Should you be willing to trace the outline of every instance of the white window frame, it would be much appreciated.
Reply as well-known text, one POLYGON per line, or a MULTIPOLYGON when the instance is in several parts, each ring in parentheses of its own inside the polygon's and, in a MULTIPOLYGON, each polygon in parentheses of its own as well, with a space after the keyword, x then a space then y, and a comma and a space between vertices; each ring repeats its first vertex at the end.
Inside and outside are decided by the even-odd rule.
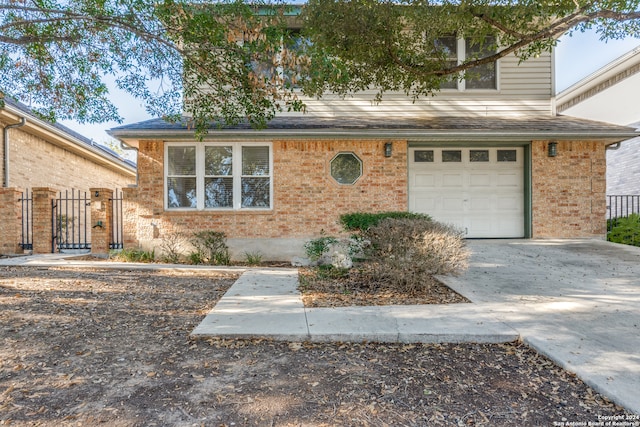
MULTIPOLYGON (((166 142, 164 149, 164 209, 167 211, 267 211, 273 209, 273 154, 272 143, 268 142, 237 142, 221 141, 219 142, 166 142), (177 146, 183 147, 188 146, 196 148, 196 193, 197 205, 195 208, 187 207, 169 207, 168 194, 168 165, 169 167, 168 157, 169 147, 174 147, 177 146), (233 207, 211 207, 205 208, 205 148, 211 146, 232 146, 232 165, 233 193, 233 207), (242 147, 255 147, 257 146, 262 147, 268 147, 269 153, 269 207, 242 207, 242 197, 241 193, 242 189, 242 178, 249 177, 242 174, 242 147)), ((263 174, 261 178, 267 178, 263 174)))

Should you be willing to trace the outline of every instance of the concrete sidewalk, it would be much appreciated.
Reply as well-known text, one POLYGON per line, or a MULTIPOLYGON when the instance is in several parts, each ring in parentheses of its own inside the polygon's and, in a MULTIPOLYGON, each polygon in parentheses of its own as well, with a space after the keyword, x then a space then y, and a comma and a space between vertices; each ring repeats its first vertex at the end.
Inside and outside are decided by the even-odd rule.
POLYGON ((297 292, 297 270, 253 270, 245 272, 191 335, 195 337, 265 337, 283 340, 409 342, 506 342, 521 338, 529 345, 567 370, 575 373, 590 386, 631 411, 640 414, 640 268, 640 249, 593 240, 566 241, 497 240, 468 242, 473 254, 469 270, 463 276, 442 278, 449 286, 471 300, 474 304, 329 308, 305 308, 297 292))
POLYGON ((486 305, 464 304, 456 305, 392 306, 335 308, 305 308, 297 288, 298 282, 297 269, 266 269, 246 271, 227 292, 203 321, 192 333, 192 337, 253 338, 268 338, 282 340, 309 341, 351 341, 404 342, 505 342, 517 339, 518 333, 491 314, 486 305))

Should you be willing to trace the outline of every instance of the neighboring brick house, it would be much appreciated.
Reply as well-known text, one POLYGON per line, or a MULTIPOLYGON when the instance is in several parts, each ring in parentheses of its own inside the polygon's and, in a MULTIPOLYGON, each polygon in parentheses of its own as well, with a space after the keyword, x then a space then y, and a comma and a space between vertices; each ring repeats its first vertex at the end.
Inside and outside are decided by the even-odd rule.
MULTIPOLYGON (((254 130, 245 125, 213 127, 203 142, 195 141, 192 130, 183 125, 154 120, 113 128, 109 134, 138 149, 139 186, 125 190, 125 244, 157 249, 167 236, 207 229, 225 232, 235 257, 242 258, 243 252, 261 251, 266 259, 285 259, 301 254, 304 242, 323 233, 339 234, 338 215, 347 212, 405 210, 427 213, 436 219, 457 225, 471 238, 603 238, 605 234, 605 147, 637 135, 634 129, 556 115, 554 107, 553 55, 547 54, 522 63, 512 55, 481 71, 481 80, 461 82, 431 97, 415 100, 400 94, 389 94, 379 106, 371 103, 374 91, 345 99, 329 95, 320 100, 307 100, 307 114, 280 115, 263 130, 254 130)), ((458 55, 464 57, 464 41, 458 41, 458 55)))
MULTIPOLYGON (((3 183, 0 189, 0 254, 20 253, 21 229, 27 226, 20 201, 25 191, 31 193, 34 188, 38 188, 51 195, 59 191, 75 190, 88 193, 90 188, 119 189, 136 183, 136 164, 122 158, 112 151, 96 144, 66 127, 59 124, 53 124, 38 118, 28 107, 12 99, 6 98, 4 108, 0 109, 0 125, 3 129, 0 147, 0 175, 3 183)), ((32 218, 40 221, 48 230, 43 229, 40 237, 34 230, 34 244, 37 239, 43 248, 51 248, 51 229, 52 219, 50 202, 42 211, 46 218, 32 218)))
MULTIPOLYGON (((640 127, 640 107, 637 102, 640 97, 640 46, 603 67, 559 94, 557 98, 557 107, 559 112, 565 115, 638 128, 640 127)), ((633 138, 607 151, 607 195, 640 195, 640 138, 633 138)))
POLYGON ((5 108, 0 109, 0 124, 4 130, 0 147, 0 157, 2 161, 0 165, 3 187, 31 188, 36 187, 49 187, 62 190, 74 188, 86 192, 91 187, 123 188, 136 182, 136 169, 135 164, 122 158, 112 151, 104 147, 60 124, 53 124, 36 117, 27 106, 14 100, 7 98, 5 102, 5 108), (24 125, 20 126, 22 118, 26 119, 24 125), (8 145, 8 157, 4 152, 8 145))

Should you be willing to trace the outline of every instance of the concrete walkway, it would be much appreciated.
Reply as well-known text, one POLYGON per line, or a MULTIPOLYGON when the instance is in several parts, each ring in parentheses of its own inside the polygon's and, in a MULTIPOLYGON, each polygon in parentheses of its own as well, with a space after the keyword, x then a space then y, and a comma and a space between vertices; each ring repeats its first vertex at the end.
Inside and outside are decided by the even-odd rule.
POLYGON ((520 338, 537 351, 547 356, 567 370, 575 373, 590 386, 631 411, 640 414, 640 249, 593 240, 555 241, 515 240, 480 240, 468 242, 473 254, 469 270, 463 276, 442 278, 449 286, 471 300, 474 304, 335 308, 304 308, 297 289, 297 270, 253 270, 245 272, 197 328, 191 336, 237 338, 263 337, 283 340, 409 342, 507 342, 520 338))

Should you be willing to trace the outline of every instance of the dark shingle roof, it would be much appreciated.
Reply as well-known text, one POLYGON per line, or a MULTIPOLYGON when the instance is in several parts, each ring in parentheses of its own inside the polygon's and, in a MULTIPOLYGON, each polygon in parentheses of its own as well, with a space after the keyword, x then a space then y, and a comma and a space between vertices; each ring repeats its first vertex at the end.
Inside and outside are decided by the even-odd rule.
MULTIPOLYGON (((521 135, 552 137, 567 137, 628 138, 638 135, 632 128, 625 127, 564 116, 487 118, 481 117, 445 117, 423 118, 397 117, 322 117, 301 115, 277 117, 268 123, 265 129, 255 130, 247 123, 230 126, 213 122, 208 133, 210 137, 232 133, 252 134, 256 136, 272 134, 296 136, 329 133, 340 133, 354 135, 365 133, 370 136, 375 133, 384 131, 385 136, 393 133, 430 136, 429 135, 454 133, 458 134, 521 135)), ((184 137, 194 132, 186 119, 179 123, 169 123, 159 118, 114 128, 108 131, 111 135, 121 138, 184 137)))

